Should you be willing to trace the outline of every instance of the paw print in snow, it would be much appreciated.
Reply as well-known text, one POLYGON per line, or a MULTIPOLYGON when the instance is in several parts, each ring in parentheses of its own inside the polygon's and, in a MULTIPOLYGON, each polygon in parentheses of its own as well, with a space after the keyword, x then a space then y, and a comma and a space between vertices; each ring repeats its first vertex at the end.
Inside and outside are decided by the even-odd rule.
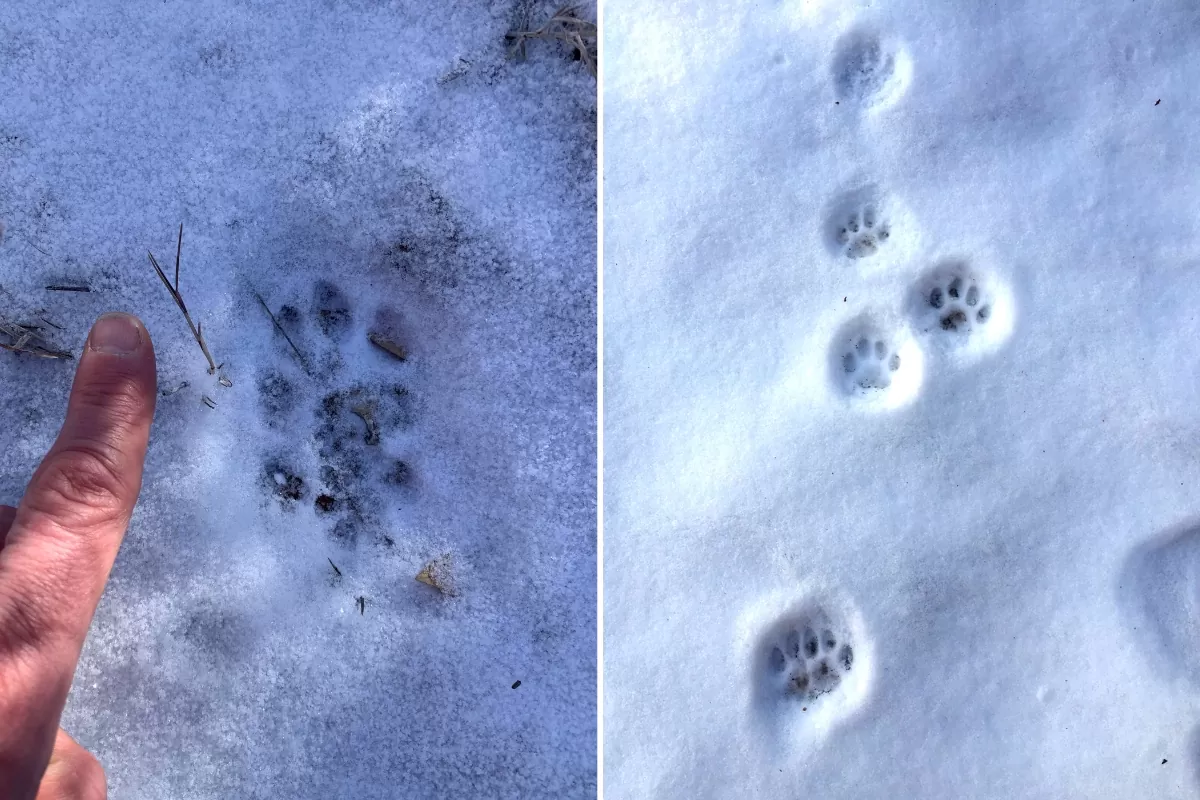
POLYGON ((936 285, 930 290, 928 300, 931 307, 939 312, 941 329, 945 331, 967 333, 976 325, 986 325, 991 315, 991 305, 987 300, 981 301, 980 289, 971 277, 964 278, 955 274, 944 286, 936 285))
POLYGON ((891 233, 889 222, 881 218, 875 204, 868 203, 853 211, 842 225, 837 229, 836 237, 838 244, 842 246, 847 257, 853 259, 865 258, 873 255, 890 239, 891 233))
POLYGON ((1013 327, 1013 303, 1011 293, 1006 284, 988 272, 975 269, 966 261, 949 261, 934 269, 915 285, 913 295, 916 328, 953 349, 968 352, 993 349, 1007 339, 1013 327))
POLYGON ((891 327, 862 318, 851 322, 836 335, 830 353, 830 368, 835 386, 841 394, 856 404, 892 408, 902 405, 915 397, 920 387, 923 371, 922 354, 906 328, 896 325, 891 327))
POLYGON ((887 389, 891 385, 892 375, 899 370, 902 362, 899 354, 890 352, 887 343, 881 339, 871 340, 864 335, 848 350, 842 356, 843 369, 855 388, 865 391, 887 389))
POLYGON ((855 104, 865 109, 878 108, 893 104, 905 91, 911 80, 912 70, 911 58, 899 41, 867 28, 858 28, 844 36, 839 44, 831 65, 834 87, 839 103, 855 104))
POLYGON ((816 630, 810 622, 802 627, 792 627, 772 649, 768 657, 769 667, 780 682, 781 691, 787 695, 810 701, 837 689, 844 675, 853 670, 854 652, 851 643, 839 640, 839 635, 827 626, 816 630))
POLYGON ((874 655, 862 618, 848 598, 835 595, 818 602, 811 596, 796 603, 780 604, 777 598, 766 598, 762 607, 767 619, 759 617, 754 636, 752 664, 752 704, 765 730, 787 747, 807 747, 818 743, 835 727, 863 707, 872 683, 874 655))
POLYGON ((918 244, 916 220, 899 197, 875 184, 867 183, 837 194, 826 205, 822 219, 822 236, 830 254, 856 263, 861 270, 870 271, 900 264, 909 258, 918 244))

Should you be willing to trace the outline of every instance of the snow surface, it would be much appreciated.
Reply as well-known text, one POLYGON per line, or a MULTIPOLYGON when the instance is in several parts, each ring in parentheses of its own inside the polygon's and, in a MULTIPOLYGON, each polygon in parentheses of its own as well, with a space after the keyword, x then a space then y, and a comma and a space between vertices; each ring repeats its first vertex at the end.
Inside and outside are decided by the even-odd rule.
MULTIPOLYGON (((131 310, 146 320, 156 345, 162 391, 155 421, 143 493, 84 653, 62 724, 107 766, 111 798, 584 797, 595 793, 595 128, 596 82, 557 45, 532 41, 527 62, 508 61, 504 33, 547 17, 554 4, 482 0, 449 4, 365 0, 17 2, 0 4, 0 317, 46 327, 54 343, 77 352, 93 319, 107 309, 131 310), (181 290, 233 388, 220 386, 146 258, 148 247, 171 272, 178 223, 184 222, 181 290), (450 553, 456 597, 415 581, 424 564, 450 553), (410 352, 403 364, 368 343, 367 331, 384 332, 410 352), (372 402, 381 442, 373 446, 352 407, 372 402), (260 293, 305 356, 305 368, 258 305, 260 293), (92 293, 48 293, 47 284, 88 284, 92 293), (315 506, 322 492, 336 501, 328 514, 315 506)), ((0 501, 15 502, 60 424, 73 365, 2 354, 0 501)))
POLYGON ((962 3, 956 0, 610 3, 605 6, 605 782, 608 797, 942 798, 1189 797, 1200 789, 1200 227, 1196 156, 1200 133, 1200 6, 1168 1, 962 3), (837 653, 847 643, 854 654, 847 669, 837 653))

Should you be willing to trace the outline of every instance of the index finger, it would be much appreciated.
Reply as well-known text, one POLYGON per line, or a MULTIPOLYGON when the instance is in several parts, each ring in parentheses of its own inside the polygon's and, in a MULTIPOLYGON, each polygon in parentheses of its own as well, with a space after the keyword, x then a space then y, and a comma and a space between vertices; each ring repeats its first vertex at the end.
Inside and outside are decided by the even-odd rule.
POLYGON ((77 370, 64 423, 55 444, 36 471, 20 503, 0 556, 0 666, 7 656, 34 651, 45 658, 35 658, 48 679, 63 683, 63 696, 137 498, 155 403, 156 381, 154 351, 147 330, 134 316, 108 313, 93 326, 77 370))

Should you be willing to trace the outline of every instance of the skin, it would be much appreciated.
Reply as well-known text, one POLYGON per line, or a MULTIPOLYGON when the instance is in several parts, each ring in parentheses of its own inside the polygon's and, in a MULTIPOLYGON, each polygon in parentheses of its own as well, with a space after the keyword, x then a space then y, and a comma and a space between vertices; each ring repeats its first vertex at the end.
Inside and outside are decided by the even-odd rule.
POLYGON ((79 361, 64 423, 55 443, 33 475, 18 506, 0 506, 0 721, 0 794, 7 800, 103 800, 107 797, 105 773, 98 761, 58 726, 83 643, 139 494, 156 395, 155 357, 150 337, 140 321, 127 315, 104 315, 93 327, 79 361))

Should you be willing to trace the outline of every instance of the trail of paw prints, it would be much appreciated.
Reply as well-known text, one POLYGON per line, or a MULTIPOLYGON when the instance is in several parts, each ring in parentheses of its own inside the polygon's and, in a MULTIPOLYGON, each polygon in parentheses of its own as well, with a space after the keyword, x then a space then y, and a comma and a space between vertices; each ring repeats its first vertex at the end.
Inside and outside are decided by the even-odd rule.
POLYGON ((770 623, 759 639, 754 663, 757 703, 764 722, 791 737, 805 738, 808 734, 822 734, 862 705, 868 691, 871 659, 857 617, 846 608, 806 602, 781 615, 770 623))
POLYGON ((900 42, 867 26, 860 26, 845 34, 837 44, 831 66, 833 84, 838 105, 845 104, 864 109, 880 109, 894 104, 906 91, 912 76, 912 60, 900 42))
POLYGON ((896 408, 910 402, 918 394, 923 378, 923 355, 907 330, 897 326, 888 327, 866 316, 849 322, 835 335, 830 352, 830 369, 832 382, 837 392, 853 404, 868 408, 896 408))
POLYGON ((944 262, 926 273, 914 285, 910 301, 915 327, 928 338, 949 350, 966 355, 981 354, 995 349, 1008 339, 1013 329, 1014 307, 1011 290, 998 277, 974 267, 969 261, 957 259, 944 262))

